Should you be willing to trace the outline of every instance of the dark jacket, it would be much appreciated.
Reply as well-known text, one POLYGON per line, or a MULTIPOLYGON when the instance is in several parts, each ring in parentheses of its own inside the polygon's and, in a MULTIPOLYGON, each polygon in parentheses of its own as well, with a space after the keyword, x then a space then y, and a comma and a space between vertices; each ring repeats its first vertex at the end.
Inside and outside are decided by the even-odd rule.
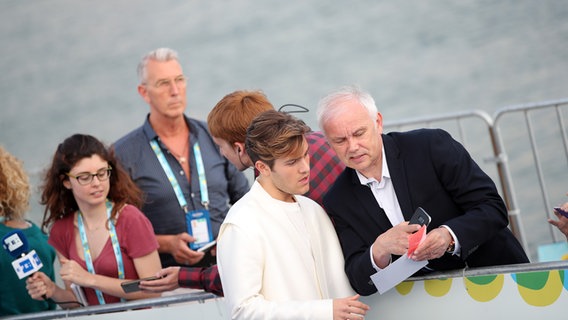
MULTIPOLYGON (((446 255, 430 261, 428 267, 437 270, 447 270, 467 267, 476 267, 529 262, 523 248, 508 228, 508 217, 506 207, 491 178, 482 171, 462 145, 456 141, 445 131, 438 129, 422 129, 403 133, 390 133, 382 136, 386 159, 393 184, 404 219, 408 221, 418 206, 424 208, 432 218, 428 231, 443 225, 449 226, 455 234, 461 246, 460 256, 446 255)), ((324 198, 324 206, 333 221, 341 243, 346 262, 345 269, 352 286, 359 294, 368 295, 377 291, 369 277, 376 272, 371 263, 369 251, 371 245, 379 235, 392 227, 386 215, 375 199, 370 188, 360 183, 355 170, 347 167, 324 198)))

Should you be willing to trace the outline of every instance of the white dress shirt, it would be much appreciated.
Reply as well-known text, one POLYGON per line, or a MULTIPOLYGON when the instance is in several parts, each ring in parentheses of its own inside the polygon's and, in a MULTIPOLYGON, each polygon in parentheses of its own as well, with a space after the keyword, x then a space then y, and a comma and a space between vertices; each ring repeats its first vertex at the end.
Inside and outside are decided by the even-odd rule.
MULTIPOLYGON (((366 177, 358 171, 356 171, 358 177, 362 185, 367 185, 371 190, 378 204, 384 211, 391 224, 395 226, 405 221, 396 194, 391 178, 387 162, 386 161, 384 146, 382 147, 382 172, 381 181, 377 181, 375 178, 368 178, 366 177)), ((459 243, 452 230, 448 226, 443 225, 450 233, 455 242, 455 248, 453 254, 457 254, 459 247, 459 243)), ((371 263, 378 272, 381 268, 376 265, 373 258, 373 245, 371 245, 370 254, 371 263)))

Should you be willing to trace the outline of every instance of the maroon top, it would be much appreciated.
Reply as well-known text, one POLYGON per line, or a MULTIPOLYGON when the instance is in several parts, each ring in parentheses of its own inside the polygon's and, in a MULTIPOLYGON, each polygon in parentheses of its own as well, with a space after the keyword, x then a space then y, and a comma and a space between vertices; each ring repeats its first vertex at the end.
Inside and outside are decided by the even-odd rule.
MULTIPOLYGON (((120 213, 115 227, 122 254, 125 274, 125 279, 138 279, 139 277, 134 266, 133 259, 145 256, 158 248, 158 244, 151 224, 144 214, 135 207, 131 205, 127 205, 120 213)), ((86 262, 79 257, 78 250, 83 250, 82 247, 77 248, 75 240, 75 235, 79 233, 78 228, 74 227, 74 215, 69 215, 56 221, 51 229, 48 242, 61 254, 68 259, 75 261, 87 271, 86 262)), ((96 274, 111 277, 118 278, 118 269, 116 260, 111 241, 109 237, 99 256, 93 260, 94 269, 96 274)), ((89 288, 83 288, 89 305, 98 305, 99 303, 94 290, 89 288)), ((120 302, 120 298, 108 295, 103 293, 104 298, 106 303, 120 302)))

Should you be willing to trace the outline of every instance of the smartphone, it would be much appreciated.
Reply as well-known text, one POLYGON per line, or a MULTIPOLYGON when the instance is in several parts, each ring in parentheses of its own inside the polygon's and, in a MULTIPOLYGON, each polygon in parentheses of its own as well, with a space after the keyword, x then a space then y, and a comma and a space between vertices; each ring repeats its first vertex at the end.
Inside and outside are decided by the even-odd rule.
POLYGON ((566 211, 559 207, 554 207, 554 211, 555 211, 560 214, 567 218, 568 218, 568 211, 566 211))
POLYGON ((431 220, 431 218, 426 212, 423 208, 419 207, 415 210, 415 212, 409 221, 409 224, 417 224, 421 226, 424 225, 428 226, 431 220))
POLYGON ((135 280, 127 281, 121 283, 122 288, 125 293, 129 293, 133 292, 140 291, 139 285, 141 281, 148 281, 160 279, 159 277, 151 276, 153 277, 149 277, 135 280))
POLYGON ((216 241, 214 240, 204 245, 197 249, 197 252, 206 252, 208 251, 216 245, 216 241))

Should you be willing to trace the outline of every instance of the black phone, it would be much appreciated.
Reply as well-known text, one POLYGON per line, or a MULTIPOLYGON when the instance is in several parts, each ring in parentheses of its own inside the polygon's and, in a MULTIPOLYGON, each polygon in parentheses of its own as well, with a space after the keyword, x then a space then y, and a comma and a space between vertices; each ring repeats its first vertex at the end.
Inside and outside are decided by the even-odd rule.
POLYGON ((417 224, 421 226, 424 225, 428 226, 431 220, 431 218, 426 212, 423 208, 419 207, 415 210, 415 212, 409 221, 409 224, 417 224))
POLYGON ((160 279, 161 278, 153 276, 151 277, 127 281, 122 282, 121 285, 122 288, 125 293, 129 293, 133 292, 140 291, 139 285, 141 281, 148 281, 160 279))
POLYGON ((568 218, 568 212, 559 207, 554 207, 554 211, 564 216, 564 217, 568 218))

